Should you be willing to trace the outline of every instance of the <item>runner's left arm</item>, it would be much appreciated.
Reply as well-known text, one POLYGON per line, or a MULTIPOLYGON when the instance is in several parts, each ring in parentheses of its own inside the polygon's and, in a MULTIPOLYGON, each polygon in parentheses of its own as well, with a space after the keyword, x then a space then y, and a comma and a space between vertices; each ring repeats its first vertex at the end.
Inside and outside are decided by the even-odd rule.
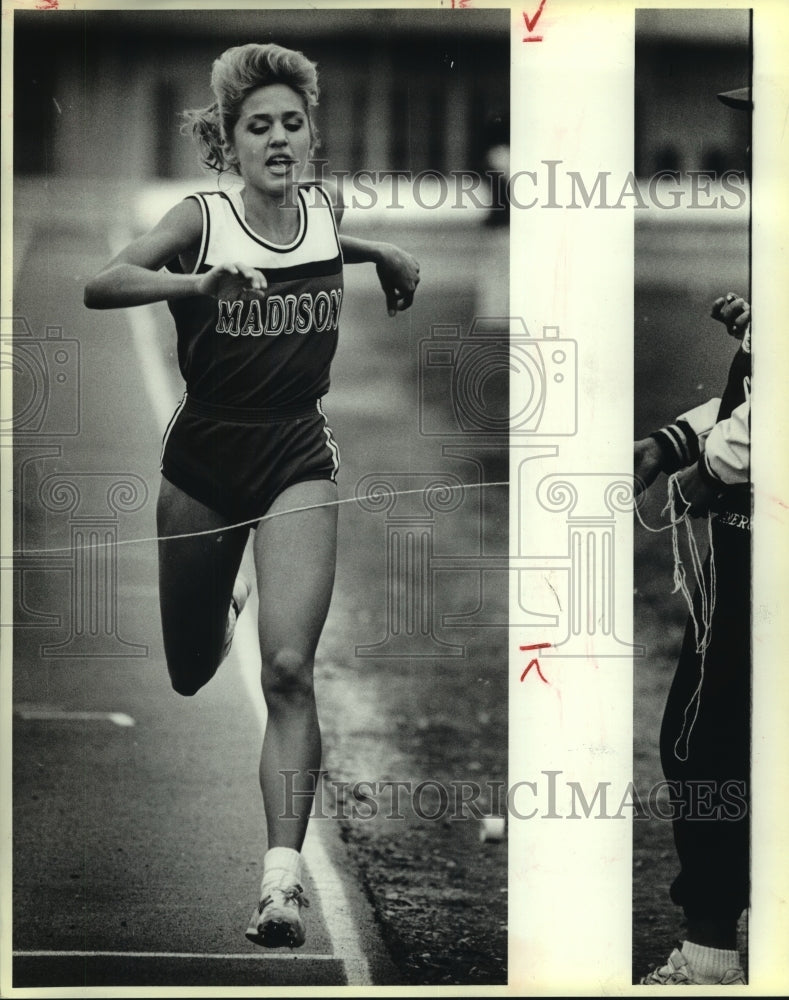
POLYGON ((420 280, 420 266, 412 255, 391 243, 352 237, 338 232, 344 212, 344 205, 340 189, 333 182, 322 181, 321 185, 332 204, 344 264, 374 263, 381 286, 385 294, 388 313, 392 317, 399 311, 405 310, 412 304, 415 292, 420 280))
POLYGON ((418 262, 412 255, 393 244, 373 241, 341 235, 340 240, 345 264, 366 263, 375 263, 379 280, 386 297, 387 308, 390 316, 394 316, 397 312, 408 308, 412 304, 417 286, 420 280, 420 270, 418 262))

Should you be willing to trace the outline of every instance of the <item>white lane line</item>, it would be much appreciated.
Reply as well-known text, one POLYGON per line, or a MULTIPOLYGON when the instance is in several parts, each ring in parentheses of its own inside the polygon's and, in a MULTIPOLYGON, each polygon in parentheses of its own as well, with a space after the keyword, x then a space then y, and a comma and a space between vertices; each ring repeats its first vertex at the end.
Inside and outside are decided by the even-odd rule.
MULTIPOLYGON (((336 958, 342 961, 348 985, 370 986, 372 981, 369 965, 358 938, 349 902, 340 878, 319 838, 308 830, 302 854, 316 887, 326 915, 326 927, 336 958)), ((123 310, 130 325, 152 411, 163 429, 169 420, 178 398, 162 356, 160 338, 157 334, 156 311, 151 305, 123 310)), ((256 624, 257 618, 257 602, 253 594, 245 613, 238 620, 232 653, 240 664, 242 676, 260 724, 261 734, 265 731, 266 711, 259 680, 259 653, 256 624)), ((113 254, 127 244, 132 233, 116 228, 109 236, 113 254)))
POLYGON ((257 953, 210 953, 115 951, 47 950, 17 950, 12 952, 13 957, 45 959, 64 958, 120 958, 197 960, 268 961, 272 960, 293 961, 297 959, 304 959, 320 961, 341 961, 337 956, 328 954, 297 954, 273 953, 269 951, 257 953))
MULTIPOLYGON (((360 944, 350 904, 341 879, 322 842, 317 827, 310 825, 301 852, 315 884, 325 917, 325 923, 334 953, 343 963, 348 986, 371 986, 372 982, 369 964, 360 944)), ((259 680, 260 664, 257 630, 257 599, 253 593, 237 624, 231 655, 235 654, 240 666, 240 670, 263 734, 266 724, 266 709, 259 680)))
POLYGON ((348 986, 372 986, 372 979, 368 961, 361 947, 347 894, 335 867, 332 863, 316 827, 312 825, 308 829, 302 851, 317 887, 333 949, 338 956, 342 956, 348 986))
POLYGON ((125 713, 115 712, 69 711, 54 708, 52 709, 16 709, 14 714, 24 720, 63 721, 76 721, 99 722, 108 721, 120 727, 131 727, 135 725, 135 719, 125 713))

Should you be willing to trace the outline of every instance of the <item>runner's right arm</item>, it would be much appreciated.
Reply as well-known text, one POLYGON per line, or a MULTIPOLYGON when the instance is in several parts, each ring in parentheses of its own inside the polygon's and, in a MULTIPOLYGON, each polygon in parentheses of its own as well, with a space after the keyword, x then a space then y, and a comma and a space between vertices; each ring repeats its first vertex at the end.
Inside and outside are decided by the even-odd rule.
POLYGON ((262 291, 266 284, 262 273, 239 262, 223 263, 202 274, 175 274, 162 269, 168 261, 198 246, 202 232, 202 214, 196 200, 188 198, 172 207, 154 228, 128 245, 85 285, 84 304, 91 309, 119 308, 202 294, 225 298, 239 297, 243 292, 262 291))

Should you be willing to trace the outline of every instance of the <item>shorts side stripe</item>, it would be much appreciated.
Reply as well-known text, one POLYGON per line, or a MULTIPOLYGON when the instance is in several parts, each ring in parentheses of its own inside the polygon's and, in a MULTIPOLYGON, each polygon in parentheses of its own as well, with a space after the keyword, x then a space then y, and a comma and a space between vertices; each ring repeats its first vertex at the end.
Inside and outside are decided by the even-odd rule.
POLYGON ((326 438, 327 445, 332 455, 333 463, 333 471, 331 479, 335 482, 340 466, 340 454, 339 449, 333 437, 332 432, 328 424, 326 416, 323 411, 320 398, 316 403, 318 411, 322 417, 324 422, 324 431, 326 438))
POLYGON ((171 418, 164 433, 162 443, 160 454, 160 471, 163 471, 163 464, 164 454, 168 438, 176 420, 185 406, 187 399, 187 394, 185 391, 183 396, 171 418))

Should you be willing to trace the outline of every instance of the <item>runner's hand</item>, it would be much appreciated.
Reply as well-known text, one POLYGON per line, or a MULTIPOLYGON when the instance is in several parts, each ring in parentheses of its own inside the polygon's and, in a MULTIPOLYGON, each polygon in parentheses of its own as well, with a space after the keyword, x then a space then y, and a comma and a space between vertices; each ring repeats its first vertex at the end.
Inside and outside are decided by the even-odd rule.
POLYGON ((652 484, 661 470, 661 462, 662 456, 661 451, 655 439, 651 437, 634 441, 634 475, 636 479, 635 488, 635 496, 639 495, 652 484))
POLYGON ((196 286, 198 294, 207 295, 215 298, 229 301, 255 298, 265 291, 267 283, 262 271, 237 262, 215 265, 211 270, 200 276, 196 286))
POLYGON ((397 311, 408 309, 412 303, 417 286, 420 280, 419 265, 412 255, 391 244, 384 244, 383 258, 376 266, 378 277, 386 298, 387 309, 390 316, 395 316, 397 311))
POLYGON ((707 485, 701 477, 698 470, 698 462, 678 472, 676 476, 678 485, 681 491, 681 497, 689 506, 687 511, 691 517, 707 517, 712 507, 717 501, 717 493, 707 485))
POLYGON ((749 303, 735 293, 730 292, 725 296, 719 297, 714 302, 711 311, 711 317, 724 324, 729 334, 737 339, 742 340, 750 323, 751 317, 751 308, 749 303))

